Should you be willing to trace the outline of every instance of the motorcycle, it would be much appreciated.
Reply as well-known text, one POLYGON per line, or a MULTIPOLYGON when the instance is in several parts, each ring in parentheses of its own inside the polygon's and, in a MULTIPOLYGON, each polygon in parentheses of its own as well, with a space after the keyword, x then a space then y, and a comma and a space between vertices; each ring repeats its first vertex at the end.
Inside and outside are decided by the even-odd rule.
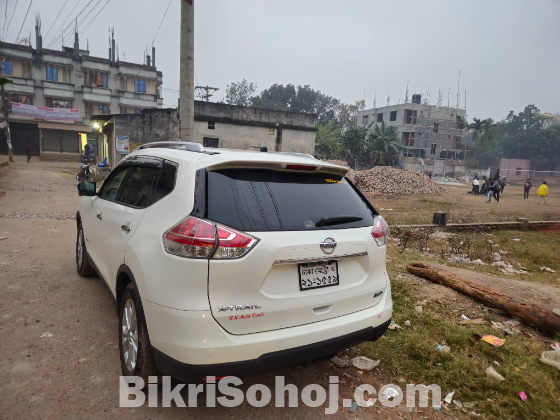
POLYGON ((77 181, 90 181, 94 170, 93 166, 91 166, 91 163, 95 163, 96 159, 93 156, 81 155, 81 159, 82 165, 80 166, 80 170, 76 177, 77 181))

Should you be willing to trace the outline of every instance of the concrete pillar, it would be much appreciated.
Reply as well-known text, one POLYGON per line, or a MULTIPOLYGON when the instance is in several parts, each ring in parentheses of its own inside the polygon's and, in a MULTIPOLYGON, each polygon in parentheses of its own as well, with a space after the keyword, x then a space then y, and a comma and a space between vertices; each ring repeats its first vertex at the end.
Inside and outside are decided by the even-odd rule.
POLYGON ((181 3, 180 53, 180 96, 179 100, 180 138, 181 141, 193 141, 194 131, 194 7, 192 3, 184 0, 181 3))
POLYGON ((155 67, 156 67, 155 56, 155 47, 152 47, 152 66, 155 67))

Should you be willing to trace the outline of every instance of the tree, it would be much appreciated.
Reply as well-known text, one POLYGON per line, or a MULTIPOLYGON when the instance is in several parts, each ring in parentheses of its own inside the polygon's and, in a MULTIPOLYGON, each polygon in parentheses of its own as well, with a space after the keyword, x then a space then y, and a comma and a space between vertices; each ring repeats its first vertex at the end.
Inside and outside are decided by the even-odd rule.
POLYGON ((367 142, 369 131, 371 124, 367 126, 358 126, 355 124, 351 124, 339 135, 339 142, 343 149, 343 153, 352 159, 364 162, 367 161, 366 148, 367 150, 367 142))
POLYGON ((321 159, 332 159, 340 157, 340 146, 338 140, 341 130, 335 127, 335 121, 331 120, 324 125, 320 123, 317 123, 316 128, 317 128, 315 144, 315 152, 317 157, 321 159))
POLYGON ((325 124, 334 119, 338 125, 338 118, 342 104, 339 100, 327 95, 322 94, 320 91, 312 89, 309 85, 295 87, 293 84, 283 85, 274 84, 257 95, 252 97, 252 105, 256 107, 285 111, 315 114, 319 123, 325 124))
POLYGON ((244 78, 241 82, 235 82, 227 86, 225 102, 232 105, 251 106, 252 104, 251 98, 255 93, 257 89, 257 85, 254 83, 250 83, 244 78))
POLYGON ((483 133, 480 139, 482 143, 486 143, 492 141, 493 137, 494 137, 495 131, 497 124, 495 124, 491 118, 489 118, 483 121, 482 122, 482 133, 483 133))
POLYGON ((341 103, 340 108, 338 115, 338 123, 343 129, 353 124, 357 124, 357 116, 358 112, 364 110, 366 105, 364 100, 358 100, 353 104, 349 104, 341 103))
POLYGON ((473 148, 473 158, 476 162, 476 151, 477 143, 483 131, 483 120, 477 118, 473 118, 473 123, 467 123, 466 126, 472 134, 473 148))
POLYGON ((378 156, 378 161, 382 161, 384 156, 388 154, 396 154, 403 146, 396 138, 396 132, 393 131, 393 127, 386 127, 385 122, 382 122, 380 127, 376 123, 373 133, 370 134, 371 141, 370 142, 372 151, 375 151, 378 156))

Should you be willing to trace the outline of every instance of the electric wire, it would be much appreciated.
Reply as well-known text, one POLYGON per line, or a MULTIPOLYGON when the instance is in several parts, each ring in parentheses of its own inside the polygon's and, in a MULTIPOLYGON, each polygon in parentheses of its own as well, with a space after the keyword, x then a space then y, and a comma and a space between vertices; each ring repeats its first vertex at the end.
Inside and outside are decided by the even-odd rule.
MULTIPOLYGON (((62 21, 61 27, 65 24, 68 19, 76 8, 80 2, 80 0, 77 0, 74 7, 73 7, 71 11, 67 16, 63 22, 62 21)), ((46 36, 45 35, 45 44, 47 40, 46 36)))
MULTIPOLYGON (((21 27, 19 31, 16 40, 16 44, 18 40, 22 30, 25 23, 31 6, 33 2, 33 0, 31 0, 29 5, 23 22, 21 27)), ((8 56, 10 55, 13 49, 13 46, 8 53, 9 54, 5 54, 8 56)))
POLYGON ((80 34, 80 36, 84 34, 88 30, 91 25, 109 2, 111 1, 109 0, 107 0, 107 1, 99 11, 93 18, 86 26, 86 27, 80 34))
POLYGON ((153 44, 158 34, 162 24, 165 18, 170 5, 172 0, 170 0, 167 7, 162 19, 154 37, 153 36, 152 44, 153 44))
POLYGON ((47 35, 46 33, 45 38, 47 37, 51 30, 54 25, 60 16, 62 12, 62 11, 68 2, 68 0, 66 0, 64 4, 60 10, 57 16, 53 22, 51 26, 47 32, 47 35))
MULTIPOLYGON (((16 0, 16 1, 12 14, 8 23, 8 27, 6 29, 6 34, 7 34, 11 22, 15 13, 16 7, 17 9, 18 0, 16 0)), ((7 10, 7 3, 6 5, 6 12, 7 10)), ((6 21, 4 24, 5 25, 6 21)))
MULTIPOLYGON (((49 48, 55 47, 60 40, 61 43, 65 35, 68 36, 72 29, 73 21, 77 21, 78 17, 89 7, 93 0, 89 0, 85 7, 71 20, 65 28, 61 28, 61 32, 60 36, 56 35, 54 37, 49 43, 48 49, 49 48)), ((94 6, 88 13, 91 13, 99 3, 102 0, 98 0, 98 1, 94 6)), ((87 14, 79 21, 78 26, 87 18, 87 14)))

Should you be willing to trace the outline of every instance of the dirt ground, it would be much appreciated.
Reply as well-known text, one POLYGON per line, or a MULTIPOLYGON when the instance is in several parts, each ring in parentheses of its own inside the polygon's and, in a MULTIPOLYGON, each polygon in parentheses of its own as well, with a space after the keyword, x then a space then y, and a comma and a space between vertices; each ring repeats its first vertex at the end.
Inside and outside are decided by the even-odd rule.
MULTIPOLYGON (((340 410, 333 416, 324 415, 324 407, 310 408, 299 402, 299 408, 275 408, 273 402, 262 408, 253 408, 246 402, 235 408, 206 408, 204 394, 199 395, 197 408, 150 408, 146 405, 138 408, 119 408, 119 377, 121 373, 118 348, 118 320, 112 304, 112 296, 98 277, 84 279, 77 275, 75 267, 75 241, 76 227, 74 217, 78 201, 75 178, 71 173, 76 164, 43 164, 35 159, 29 166, 21 157, 16 157, 16 163, 0 169, 0 237, 9 237, 0 241, 0 419, 115 419, 240 418, 302 418, 309 419, 330 417, 360 419, 441 418, 445 415, 430 408, 420 413, 411 413, 402 405, 396 408, 384 408, 378 402, 373 408, 360 408, 353 414, 341 405, 342 398, 352 398, 353 391, 358 384, 355 368, 338 369, 329 362, 244 379, 243 392, 254 383, 266 384, 273 392, 275 375, 284 375, 287 383, 295 384, 300 392, 308 384, 317 383, 328 389, 328 375, 336 375, 344 379, 343 373, 353 378, 340 385, 340 410)), ((404 384, 383 369, 381 364, 379 368, 360 376, 362 383, 371 383, 379 390, 381 384, 404 384)), ((181 395, 187 402, 187 393, 185 388, 181 395)))
POLYGON ((549 195, 546 200, 547 205, 538 205, 537 191, 539 184, 535 184, 530 191, 529 199, 523 199, 523 185, 510 183, 506 185, 503 195, 497 204, 493 198, 491 203, 486 203, 486 197, 481 195, 466 194, 471 190, 470 186, 460 186, 444 185, 448 193, 440 196, 432 195, 406 195, 388 196, 365 194, 379 212, 385 217, 390 224, 431 224, 434 211, 447 211, 447 221, 453 223, 497 222, 514 221, 519 217, 527 218, 532 221, 560 220, 560 183, 555 180, 549 180, 549 195))

